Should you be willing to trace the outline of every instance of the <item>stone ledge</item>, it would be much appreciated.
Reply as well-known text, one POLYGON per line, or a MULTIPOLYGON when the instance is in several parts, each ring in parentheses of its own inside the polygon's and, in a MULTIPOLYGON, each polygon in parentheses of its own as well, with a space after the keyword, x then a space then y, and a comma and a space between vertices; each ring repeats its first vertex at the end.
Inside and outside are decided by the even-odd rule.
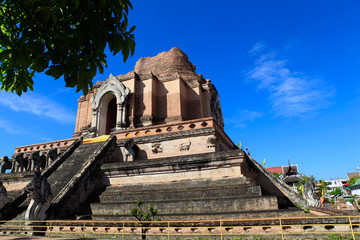
POLYGON ((148 172, 167 171, 173 171, 196 169, 206 168, 213 167, 213 168, 220 167, 240 166, 243 160, 244 153, 241 149, 237 151, 229 151, 218 153, 208 153, 192 155, 185 156, 179 157, 172 157, 157 159, 139 161, 127 162, 107 163, 102 165, 101 168, 105 173, 111 173, 117 172, 118 174, 133 171, 138 174, 140 169, 143 174, 148 168, 148 172))
MULTIPOLYGON (((236 218, 248 218, 250 222, 251 218, 286 217, 300 217, 304 216, 304 213, 301 209, 293 209, 266 210, 243 211, 239 211, 213 212, 209 212, 205 215, 200 213, 194 213, 170 214, 158 213, 157 216, 162 220, 177 220, 179 219, 191 221, 192 220, 207 219, 211 220, 222 219, 234 219, 234 223, 236 218)), ((120 220, 118 219, 125 220, 123 219, 130 220, 134 220, 134 217, 129 214, 105 215, 98 215, 94 214, 91 218, 98 220, 120 220)))
POLYGON ((12 182, 23 181, 30 180, 33 178, 34 172, 32 171, 27 171, 25 172, 20 172, 8 173, 4 173, 0 174, 0 181, 2 181, 5 185, 5 182, 12 182))
POLYGON ((211 116, 210 118, 205 118, 185 121, 181 121, 174 123, 165 124, 157 125, 153 125, 146 127, 133 128, 124 130, 111 132, 111 134, 115 134, 118 139, 125 139, 142 137, 152 135, 158 135, 166 133, 172 133, 190 130, 213 127, 214 120, 211 116))
POLYGON ((35 144, 29 145, 16 147, 15 149, 15 153, 29 153, 35 151, 44 151, 48 150, 52 148, 56 148, 65 149, 67 148, 78 139, 74 138, 70 138, 68 139, 61 140, 35 144))
MULTIPOLYGON (((170 199, 154 200, 150 200, 142 201, 142 203, 146 205, 147 204, 163 204, 177 202, 187 202, 192 203, 190 202, 213 201, 234 200, 236 200, 241 199, 245 201, 252 200, 256 201, 256 199, 274 199, 277 197, 272 195, 268 195, 260 196, 262 195, 254 196, 246 196, 240 195, 242 196, 221 197, 216 197, 198 198, 178 199, 170 199)), ((95 205, 105 205, 103 206, 110 205, 120 205, 135 204, 138 199, 136 200, 130 200, 118 202, 118 201, 109 202, 103 203, 104 202, 98 203, 92 203, 95 205)))
MULTIPOLYGON (((179 132, 165 133, 156 135, 142 136, 141 136, 134 138, 134 143, 138 144, 142 144, 160 142, 170 140, 180 139, 192 137, 201 136, 214 135, 215 133, 215 128, 211 127, 207 128, 201 129, 188 130, 186 130, 179 132)), ((123 145, 129 139, 118 139, 117 142, 118 145, 123 145)))
MULTIPOLYGON (((277 210, 277 200, 276 196, 252 196, 250 197, 207 198, 205 199, 185 199, 153 201, 143 201, 144 206, 150 204, 159 209, 159 212, 171 214, 193 213, 206 215, 209 212, 239 211, 266 210, 277 210)), ((101 203, 92 203, 91 206, 92 213, 96 214, 100 213, 107 214, 114 214, 119 213, 119 214, 130 211, 135 205, 135 201, 122 201, 124 202, 101 203)))

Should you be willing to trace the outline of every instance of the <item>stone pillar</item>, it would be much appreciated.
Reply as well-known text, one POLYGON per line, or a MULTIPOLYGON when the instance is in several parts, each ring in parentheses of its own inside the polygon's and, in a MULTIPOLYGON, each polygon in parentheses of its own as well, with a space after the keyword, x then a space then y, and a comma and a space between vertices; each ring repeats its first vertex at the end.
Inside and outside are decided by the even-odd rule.
POLYGON ((117 104, 117 118, 116 122, 117 120, 116 127, 118 129, 125 129, 126 123, 126 115, 125 115, 126 113, 124 105, 126 104, 122 103, 119 103, 121 104, 117 104))
POLYGON ((92 122, 92 126, 90 127, 95 127, 96 129, 96 136, 100 135, 99 134, 99 128, 96 126, 99 126, 99 110, 98 108, 94 109, 93 107, 92 111, 93 109, 92 122))

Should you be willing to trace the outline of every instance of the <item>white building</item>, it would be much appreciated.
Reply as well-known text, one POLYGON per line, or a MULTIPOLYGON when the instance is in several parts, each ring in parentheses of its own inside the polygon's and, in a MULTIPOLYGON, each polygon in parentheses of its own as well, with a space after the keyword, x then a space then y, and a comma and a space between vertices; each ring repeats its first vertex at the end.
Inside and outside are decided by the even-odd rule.
POLYGON ((347 179, 343 179, 337 178, 339 179, 329 180, 325 180, 325 181, 327 184, 327 188, 326 195, 329 196, 331 192, 338 188, 340 189, 343 195, 346 195, 346 192, 343 186, 343 185, 347 183, 348 180, 347 179))
POLYGON ((351 190, 351 194, 354 195, 360 196, 360 177, 353 185, 349 186, 351 190))

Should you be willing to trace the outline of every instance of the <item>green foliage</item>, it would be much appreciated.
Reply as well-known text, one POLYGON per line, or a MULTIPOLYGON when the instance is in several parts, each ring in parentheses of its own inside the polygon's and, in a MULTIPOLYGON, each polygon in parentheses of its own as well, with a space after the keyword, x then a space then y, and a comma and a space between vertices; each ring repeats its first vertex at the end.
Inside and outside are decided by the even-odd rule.
POLYGON ((0 5, 0 76, 1 90, 15 92, 20 95, 29 89, 33 90, 33 78, 35 74, 42 72, 57 79, 63 76, 67 87, 76 87, 77 92, 81 90, 87 95, 88 88, 93 86, 92 81, 97 72, 102 73, 107 61, 104 51, 107 45, 114 55, 121 52, 125 62, 130 54, 133 55, 135 48, 134 34, 135 26, 129 27, 127 15, 132 6, 129 0, 99 0, 95 1, 85 0, 29 0, 13 1, 1 0, 0 5))
POLYGON ((332 195, 341 195, 342 193, 340 188, 337 188, 329 193, 332 195))
POLYGON ((327 239, 336 240, 340 240, 353 239, 352 236, 349 236, 337 234, 329 234, 327 239))
POLYGON ((272 174, 278 178, 284 173, 279 173, 275 172, 272 174))
POLYGON ((352 177, 348 182, 349 186, 353 185, 359 178, 360 177, 352 177))
POLYGON ((296 183, 296 185, 298 188, 303 185, 308 181, 311 179, 311 178, 304 175, 303 175, 301 180, 300 181, 296 183))
POLYGON ((302 177, 300 181, 295 184, 295 185, 297 188, 298 194, 302 196, 303 196, 303 186, 306 182, 310 180, 311 178, 304 175, 300 176, 302 177))
POLYGON ((319 190, 320 192, 328 190, 327 189, 327 187, 328 183, 327 183, 323 180, 319 180, 317 186, 318 184, 319 190))
POLYGON ((157 208, 155 208, 150 204, 149 203, 147 211, 142 210, 142 202, 139 200, 135 202, 137 207, 131 209, 130 213, 133 216, 137 219, 142 222, 145 221, 160 221, 159 217, 155 219, 155 215, 157 214, 157 208))

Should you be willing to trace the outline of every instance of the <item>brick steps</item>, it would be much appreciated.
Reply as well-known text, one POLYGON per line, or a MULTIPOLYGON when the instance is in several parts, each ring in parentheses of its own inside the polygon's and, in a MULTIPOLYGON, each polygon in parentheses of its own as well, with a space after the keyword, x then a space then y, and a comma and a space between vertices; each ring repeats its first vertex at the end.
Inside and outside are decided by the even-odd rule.
POLYGON ((104 193, 101 194, 100 199, 101 203, 118 202, 143 200, 141 201, 154 200, 172 200, 195 199, 213 198, 214 196, 229 197, 240 197, 261 196, 261 188, 253 184, 229 185, 225 185, 213 183, 206 186, 198 186, 192 182, 193 183, 183 183, 176 186, 171 184, 165 185, 156 184, 154 185, 132 185, 124 187, 116 186, 109 186, 104 193))
POLYGON ((100 202, 90 204, 93 219, 120 219, 118 218, 131 220, 130 210, 136 206, 136 201, 141 200, 143 204, 143 208, 147 209, 149 203, 158 209, 158 213, 166 219, 175 219, 182 216, 189 219, 194 218, 203 219, 216 217, 228 213, 229 216, 240 216, 242 212, 247 213, 244 216, 250 211, 259 211, 278 210, 277 196, 262 196, 261 187, 242 177, 217 180, 189 181, 178 181, 169 183, 157 184, 140 184, 108 186, 104 192, 99 196, 100 202))
MULTIPOLYGON (((205 215, 211 213, 233 212, 254 210, 277 210, 277 200, 275 196, 260 196, 256 197, 244 197, 240 198, 236 197, 226 198, 191 199, 179 199, 163 201, 143 201, 143 208, 147 210, 148 204, 150 204, 157 208, 159 213, 164 214, 201 214, 205 215)), ((92 215, 128 215, 132 208, 136 207, 135 201, 126 201, 122 202, 102 203, 91 203, 92 215)))
MULTIPOLYGON (((169 214, 161 213, 161 210, 158 210, 158 214, 155 216, 164 221, 177 220, 181 219, 184 220, 216 219, 237 219, 260 218, 285 217, 291 216, 294 217, 303 217, 303 211, 297 208, 293 208, 291 209, 264 210, 241 211, 213 212, 199 213, 173 213, 169 214)), ((132 221, 137 220, 129 214, 93 214, 91 219, 98 220, 128 220, 132 221)))

